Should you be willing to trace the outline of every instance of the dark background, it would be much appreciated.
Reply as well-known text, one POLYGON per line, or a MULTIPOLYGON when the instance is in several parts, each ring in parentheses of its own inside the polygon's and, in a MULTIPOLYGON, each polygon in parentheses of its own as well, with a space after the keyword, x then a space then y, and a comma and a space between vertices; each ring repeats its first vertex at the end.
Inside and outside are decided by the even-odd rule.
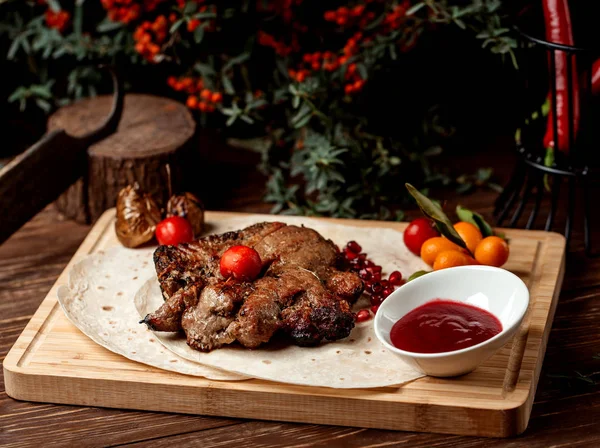
MULTIPOLYGON (((517 73, 509 57, 503 58, 480 48, 481 41, 473 38, 472 34, 451 26, 423 34, 414 50, 401 56, 396 63, 367 84, 361 106, 368 110, 377 131, 393 136, 395 132, 413 132, 420 125, 426 111, 436 104, 443 122, 455 128, 456 135, 448 144, 448 154, 468 154, 484 151, 492 145, 497 152, 496 140, 511 137, 519 123, 521 98, 525 93, 543 100, 546 89, 544 64, 538 59, 530 76, 540 79, 539 90, 524 92, 517 73)), ((18 104, 1 100, 0 105, 0 133, 3 137, 0 144, 0 158, 16 154, 37 140, 45 131, 46 115, 39 109, 30 106, 24 113, 19 111, 18 104)), ((570 5, 576 43, 583 45, 595 45, 598 41, 600 2, 581 0, 571 0, 570 5)), ((166 95, 173 93, 164 85, 164 67, 147 65, 139 71, 124 73, 132 91, 166 95)), ((5 57, 0 60, 0 98, 6 99, 16 87, 34 82, 28 70, 26 61, 7 61, 5 57)), ((519 13, 530 8, 520 19, 521 26, 542 37, 544 33, 540 2, 505 1, 503 5, 515 22, 519 13)), ((10 42, 5 37, 0 40, 0 54, 6 54, 10 42)))

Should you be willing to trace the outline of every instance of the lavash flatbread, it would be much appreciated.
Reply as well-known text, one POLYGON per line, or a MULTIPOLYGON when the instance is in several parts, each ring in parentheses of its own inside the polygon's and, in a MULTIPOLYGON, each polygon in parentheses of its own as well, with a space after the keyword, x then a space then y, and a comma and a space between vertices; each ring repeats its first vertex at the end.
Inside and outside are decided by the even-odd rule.
MULTIPOLYGON (((219 368, 242 375, 273 381, 302 385, 338 388, 363 388, 380 387, 401 384, 423 376, 382 346, 376 338, 373 327, 373 319, 356 326, 348 338, 310 348, 293 346, 277 347, 271 344, 252 350, 237 346, 226 347, 205 353, 194 350, 186 344, 184 334, 155 332, 156 338, 170 350, 184 359, 203 365, 219 368)), ((408 251, 403 242, 402 233, 391 229, 381 228, 368 228, 337 225, 307 218, 273 216, 266 220, 278 221, 311 227, 341 246, 350 240, 356 240, 376 263, 382 265, 384 275, 399 269, 405 276, 426 267, 421 260, 408 251)), ((141 317, 156 310, 163 301, 156 275, 152 276, 135 295, 135 305, 141 317)), ((265 219, 250 216, 215 222, 212 231, 218 233, 242 228, 265 219)), ((358 307, 367 305, 363 300, 358 307)))
POLYGON ((139 315, 134 306, 133 297, 148 278, 155 276, 152 258, 153 249, 129 249, 122 247, 115 247, 90 255, 75 265, 70 272, 68 284, 60 287, 58 291, 58 299, 68 319, 80 330, 97 343, 113 352, 135 361, 170 371, 218 380, 237 380, 248 379, 243 376, 186 360, 166 349, 146 326, 139 324, 139 315))

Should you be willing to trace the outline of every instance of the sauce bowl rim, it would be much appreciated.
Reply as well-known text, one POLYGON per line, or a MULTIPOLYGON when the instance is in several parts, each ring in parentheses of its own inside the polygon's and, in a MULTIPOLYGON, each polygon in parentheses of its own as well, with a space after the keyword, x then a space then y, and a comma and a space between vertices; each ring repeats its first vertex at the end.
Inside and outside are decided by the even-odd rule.
MULTIPOLYGON (((505 269, 491 266, 475 265, 470 265, 466 266, 459 266, 431 272, 415 279, 410 282, 403 285, 383 301, 374 318, 374 328, 376 336, 385 347, 393 352, 407 357, 429 359, 457 356, 472 351, 489 344, 499 339, 509 333, 513 333, 521 323, 529 308, 530 300, 530 295, 529 290, 524 282, 515 274, 505 269), (448 272, 466 271, 475 270, 482 270, 499 273, 513 277, 524 290, 524 305, 519 315, 510 326, 506 326, 502 325, 502 329, 499 333, 488 339, 472 346, 457 350, 451 351, 432 353, 425 353, 413 352, 400 349, 389 343, 384 339, 384 333, 389 336, 389 332, 382 330, 381 325, 382 318, 381 310, 393 306, 394 300, 400 300, 398 297, 402 295, 402 290, 410 285, 410 288, 418 288, 420 284, 427 281, 431 281, 431 276, 448 275, 448 272)), ((420 306, 435 299, 433 298, 416 305, 408 310, 402 317, 420 306)), ((449 299, 444 299, 464 303, 464 301, 449 299)), ((495 314, 488 310, 484 310, 489 312, 498 318, 495 314)))

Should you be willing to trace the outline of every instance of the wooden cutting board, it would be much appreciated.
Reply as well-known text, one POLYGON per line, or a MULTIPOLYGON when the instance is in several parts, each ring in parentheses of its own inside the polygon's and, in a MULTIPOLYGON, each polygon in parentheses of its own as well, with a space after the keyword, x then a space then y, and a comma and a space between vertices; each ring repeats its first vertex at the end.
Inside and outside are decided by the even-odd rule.
MULTIPOLYGON (((471 374, 451 379, 421 378, 403 386, 372 389, 335 389, 288 385, 259 380, 221 382, 164 371, 126 359, 95 344, 68 321, 58 304, 56 294, 59 286, 66 283, 68 272, 72 265, 88 254, 119 244, 114 233, 115 212, 112 208, 100 218, 46 297, 5 359, 3 367, 7 395, 19 400, 221 416, 401 430, 498 437, 520 434, 527 426, 549 334, 564 274, 565 241, 562 235, 542 231, 504 230, 511 243, 511 255, 505 267, 521 277, 530 289, 531 299, 529 311, 516 337, 488 361, 471 374)), ((393 228, 402 231, 406 223, 330 219, 329 221, 357 226, 393 228)), ((241 215, 236 213, 207 212, 207 222, 241 215)))

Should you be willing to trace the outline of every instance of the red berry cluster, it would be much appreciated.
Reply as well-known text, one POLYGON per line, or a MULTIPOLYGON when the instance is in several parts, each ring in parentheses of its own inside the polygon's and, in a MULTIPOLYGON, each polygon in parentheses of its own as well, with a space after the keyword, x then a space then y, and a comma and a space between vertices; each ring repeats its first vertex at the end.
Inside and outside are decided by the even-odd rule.
POLYGON ((262 13, 262 11, 275 13, 276 15, 281 17, 285 23, 291 22, 293 18, 293 14, 292 7, 295 5, 300 5, 303 0, 257 0, 256 5, 256 10, 262 13))
POLYGON ((197 79, 190 77, 183 77, 177 78, 174 76, 170 76, 167 80, 167 84, 176 91, 181 92, 185 92, 191 94, 198 92, 204 88, 204 83, 201 78, 197 79))
POLYGON ((365 11, 365 4, 361 4, 350 8, 343 6, 335 10, 329 10, 324 13, 324 20, 337 23, 337 25, 341 26, 345 26, 356 21, 361 18, 361 17, 365 11))
POLYGON ((304 82, 306 79, 311 74, 310 70, 302 69, 296 70, 292 69, 288 69, 288 74, 290 78, 300 83, 304 82))
POLYGON ((200 92, 199 97, 192 95, 188 96, 186 104, 190 109, 197 109, 203 112, 214 112, 218 104, 222 102, 223 97, 222 93, 218 92, 213 92, 208 89, 204 89, 200 92))
POLYGON ((395 6, 391 12, 387 13, 383 21, 383 25, 389 29, 387 30, 393 30, 397 29, 401 26, 406 15, 406 11, 410 6, 410 2, 404 1, 402 5, 395 6))
POLYGON ((204 83, 202 79, 195 79, 191 77, 183 77, 178 79, 172 75, 167 81, 168 85, 177 91, 181 91, 187 93, 188 95, 186 102, 187 107, 193 110, 196 109, 202 112, 213 112, 216 110, 216 106, 222 102, 223 98, 222 93, 212 91, 204 87, 204 83))
POLYGON ((321 52, 307 53, 302 56, 303 63, 307 64, 313 71, 323 69, 330 72, 336 70, 340 67, 340 63, 338 59, 334 53, 330 51, 326 51, 322 53, 321 52))
POLYGON ((345 75, 345 79, 348 83, 344 86, 344 90, 346 94, 351 94, 360 91, 363 87, 365 83, 365 80, 361 78, 357 70, 357 67, 355 63, 351 63, 347 67, 345 75))
MULTIPOLYGON (((204 21, 195 18, 190 20, 187 24, 187 30, 190 32, 194 32, 204 21)), ((214 20, 210 19, 206 21, 209 24, 205 27, 205 31, 214 31, 216 28, 214 20)), ((198 12, 204 12, 208 11, 209 7, 204 5, 198 7, 198 12)), ((211 12, 216 12, 216 7, 213 5, 211 5, 211 12)), ((202 0, 197 3, 201 3, 204 1, 202 0)))
POLYGON ((48 27, 53 28, 57 30, 61 33, 65 31, 69 24, 71 16, 69 12, 62 10, 56 12, 49 8, 45 11, 45 20, 48 27))
POLYGON ((143 12, 150 12, 155 10, 159 4, 166 0, 101 0, 101 4, 107 12, 108 18, 112 21, 127 24, 138 19, 143 12))
MULTIPOLYGON (((363 34, 359 32, 349 39, 343 50, 344 56, 337 57, 332 51, 308 53, 304 54, 302 58, 303 64, 298 70, 290 69, 288 71, 289 76, 298 82, 303 82, 311 73, 311 71, 323 70, 331 72, 340 68, 340 66, 348 63, 349 58, 358 52, 358 43, 363 34)), ((345 92, 348 94, 362 90, 365 82, 360 76, 355 63, 351 63, 348 67, 345 75, 345 79, 348 83, 345 87, 345 92)))
POLYGON ((155 62, 155 57, 160 51, 162 43, 166 40, 168 28, 168 19, 163 15, 159 15, 153 22, 145 21, 140 24, 136 29, 133 36, 136 43, 134 49, 146 59, 151 62, 155 62))
MULTIPOLYGON (((370 295, 371 311, 374 315, 383 301, 394 291, 396 286, 400 286, 403 282, 402 275, 399 271, 393 271, 386 280, 382 278, 382 267, 369 260, 366 253, 362 253, 362 247, 355 241, 350 241, 346 246, 343 253, 345 259, 348 263, 351 271, 355 271, 365 284, 365 291, 370 295)), ((368 310, 362 310, 355 315, 357 322, 368 320, 370 314, 365 318, 365 311, 368 313, 368 310)))
POLYGON ((273 36, 269 34, 259 30, 258 35, 258 43, 261 45, 273 48, 278 55, 285 57, 289 55, 292 51, 292 47, 285 44, 285 43, 277 41, 273 36))
POLYGON ((101 0, 101 4, 107 12, 107 15, 110 20, 116 22, 121 22, 127 24, 139 18, 143 6, 139 2, 135 2, 132 0, 101 0))

